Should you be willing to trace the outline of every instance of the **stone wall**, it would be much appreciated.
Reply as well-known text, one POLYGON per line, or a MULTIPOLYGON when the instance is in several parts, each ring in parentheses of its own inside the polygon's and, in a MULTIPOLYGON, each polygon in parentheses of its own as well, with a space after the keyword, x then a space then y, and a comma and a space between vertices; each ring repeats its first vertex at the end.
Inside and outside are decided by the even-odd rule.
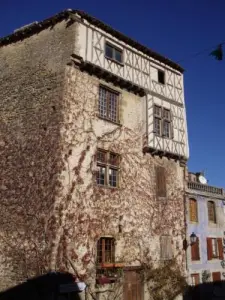
MULTIPOLYGON (((1 249, 13 273, 13 281, 23 280, 25 275, 29 276, 30 271, 23 273, 24 266, 32 262, 35 274, 37 268, 42 269, 41 265, 37 266, 36 261, 44 260, 40 251, 44 236, 44 232, 48 222, 58 191, 58 173, 62 166, 61 159, 60 127, 63 121, 62 110, 62 98, 64 86, 65 66, 70 60, 70 56, 73 52, 75 40, 75 25, 67 26, 67 22, 63 21, 27 38, 0 48, 0 92, 1 96, 0 113, 0 159, 1 163, 0 192, 0 226, 1 238, 6 240, 7 247, 1 249), (25 245, 32 239, 33 248, 37 246, 38 250, 36 254, 29 257, 25 245)), ((0 274, 0 286, 7 285, 8 277, 7 273, 0 274)), ((5 265, 1 262, 0 269, 5 265)), ((0 245, 3 246, 3 241, 1 240, 0 245)), ((9 266, 6 271, 9 272, 9 266)))
POLYGON ((64 183, 63 197, 58 199, 56 207, 56 222, 61 225, 58 231, 55 255, 59 264, 66 265, 65 257, 72 260, 80 276, 86 279, 94 278, 96 262, 96 246, 98 239, 102 236, 110 236, 116 239, 116 260, 124 262, 126 266, 141 266, 149 259, 154 265, 158 264, 160 257, 160 235, 172 235, 172 246, 174 254, 180 267, 184 272, 184 255, 182 242, 185 237, 184 222, 184 168, 177 162, 163 158, 155 157, 147 153, 143 155, 143 126, 145 129, 143 110, 145 99, 114 86, 95 77, 81 72, 73 66, 67 66, 67 84, 64 97, 65 113, 67 121, 63 131, 66 168, 61 178, 64 183), (113 151, 121 156, 119 188, 103 187, 96 185, 96 152, 97 148, 113 151), (98 96, 100 84, 110 87, 120 93, 120 124, 118 125, 98 118, 98 96), (158 165, 164 167, 166 172, 167 199, 158 199, 156 195, 156 174, 155 169, 158 165), (119 231, 119 225, 123 227, 119 231))
POLYGON ((116 260, 124 262, 126 266, 142 266, 149 259, 155 266, 159 262, 160 246, 159 240, 161 235, 168 234, 172 236, 172 245, 175 257, 182 269, 183 265, 182 241, 185 236, 184 227, 184 193, 183 178, 184 168, 177 162, 143 153, 145 122, 145 99, 114 86, 94 76, 81 71, 73 65, 66 66, 74 49, 76 34, 76 24, 69 27, 63 22, 23 41, 0 48, 0 63, 4 68, 0 75, 1 103, 1 141, 0 145, 2 169, 0 189, 1 197, 0 217, 2 268, 0 281, 1 287, 11 284, 30 276, 44 272, 49 268, 59 270, 71 270, 69 261, 75 266, 76 271, 82 278, 94 281, 96 261, 96 243, 101 236, 113 236, 116 241, 116 260), (118 188, 101 187, 96 185, 96 152, 97 148, 113 151, 121 155, 120 174, 120 183, 118 188), (115 89, 120 93, 120 125, 114 124, 98 118, 98 89, 100 83, 115 89), (156 173, 154 169, 158 166, 164 166, 166 174, 167 199, 158 199, 156 195, 156 173))

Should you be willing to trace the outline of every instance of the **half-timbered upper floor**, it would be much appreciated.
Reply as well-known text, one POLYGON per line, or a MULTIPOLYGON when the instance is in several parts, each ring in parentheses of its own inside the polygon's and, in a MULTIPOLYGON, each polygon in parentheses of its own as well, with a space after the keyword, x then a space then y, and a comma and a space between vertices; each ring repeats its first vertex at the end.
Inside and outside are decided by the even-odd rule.
POLYGON ((162 155, 166 155, 180 159, 187 159, 189 155, 187 132, 186 115, 184 99, 183 78, 183 70, 180 66, 164 57, 143 46, 98 20, 82 12, 76 12, 77 19, 79 24, 78 29, 78 53, 84 62, 95 71, 110 79, 110 75, 115 84, 119 84, 123 87, 132 90, 144 98, 140 101, 146 101, 146 113, 142 118, 146 122, 147 134, 147 150, 162 155))
POLYGON ((103 79, 104 80, 113 82, 115 86, 128 90, 140 96, 140 101, 145 102, 145 108, 143 111, 142 121, 146 130, 146 136, 145 151, 182 160, 187 160, 189 153, 184 95, 183 82, 183 69, 177 64, 126 36, 100 21, 83 12, 75 10, 67 10, 53 17, 43 21, 34 23, 16 31, 13 35, 0 40, 0 46, 23 39, 40 31, 61 21, 66 20, 68 26, 75 23, 76 28, 76 38, 70 42, 74 44, 74 56, 79 58, 79 63, 81 67, 103 79))

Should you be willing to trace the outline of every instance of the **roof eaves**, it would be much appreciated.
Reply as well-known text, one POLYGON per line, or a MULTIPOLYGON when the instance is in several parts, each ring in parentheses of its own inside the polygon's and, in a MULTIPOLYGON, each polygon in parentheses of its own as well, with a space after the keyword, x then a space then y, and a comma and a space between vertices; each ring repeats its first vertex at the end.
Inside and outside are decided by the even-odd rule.
POLYGON ((82 11, 78 10, 67 9, 67 10, 61 12, 49 18, 39 22, 36 22, 25 28, 17 31, 7 36, 0 39, 0 47, 13 43, 20 41, 41 31, 51 26, 53 26, 57 23, 69 18, 73 14, 78 14, 82 18, 86 19, 91 24, 98 27, 112 35, 128 44, 136 49, 153 58, 169 66, 182 73, 185 71, 181 66, 167 58, 161 55, 145 46, 134 40, 128 37, 122 33, 114 29, 110 26, 82 11))

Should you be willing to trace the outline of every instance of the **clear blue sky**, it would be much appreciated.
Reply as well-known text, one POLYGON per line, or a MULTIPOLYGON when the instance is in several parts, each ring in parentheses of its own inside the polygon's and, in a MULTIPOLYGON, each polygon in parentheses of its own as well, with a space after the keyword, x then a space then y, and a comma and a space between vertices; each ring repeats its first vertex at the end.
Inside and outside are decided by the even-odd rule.
POLYGON ((79 9, 83 10, 109 24, 118 30, 135 39, 156 51, 180 63, 186 70, 184 76, 186 105, 187 109, 190 152, 189 170, 194 171, 204 170, 210 184, 225 187, 225 61, 219 62, 208 55, 215 45, 225 40, 225 0, 141 0, 137 1, 131 0, 116 0, 112 1, 92 0, 54 0, 50 1, 46 0, 33 1, 29 0, 1 0, 0 9, 0 37, 12 32, 16 28, 34 21, 39 21, 67 8, 79 9), (210 49, 199 56, 193 57, 191 55, 205 49, 210 49))

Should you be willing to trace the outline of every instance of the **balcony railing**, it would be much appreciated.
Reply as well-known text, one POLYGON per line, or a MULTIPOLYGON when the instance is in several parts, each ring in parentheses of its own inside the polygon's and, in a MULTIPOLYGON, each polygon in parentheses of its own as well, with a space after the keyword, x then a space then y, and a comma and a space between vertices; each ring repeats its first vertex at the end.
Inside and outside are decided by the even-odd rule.
POLYGON ((200 183, 194 182, 188 182, 188 188, 194 190, 200 191, 213 194, 222 195, 220 196, 224 195, 223 189, 222 188, 212 187, 214 186, 205 185, 200 183))

